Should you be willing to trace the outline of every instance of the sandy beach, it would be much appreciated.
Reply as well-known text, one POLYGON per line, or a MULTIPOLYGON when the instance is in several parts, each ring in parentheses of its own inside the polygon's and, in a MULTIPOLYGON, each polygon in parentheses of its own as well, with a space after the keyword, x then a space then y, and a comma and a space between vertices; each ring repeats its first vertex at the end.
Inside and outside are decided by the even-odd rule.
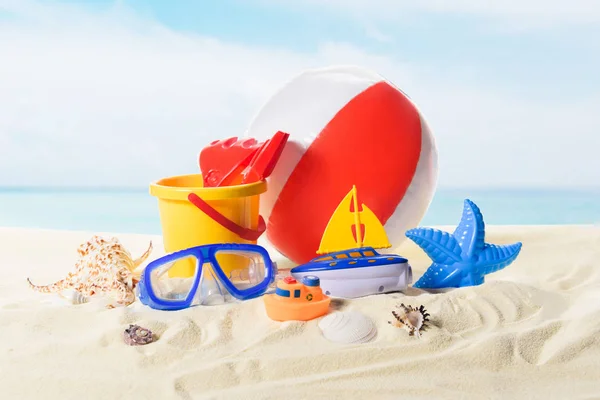
MULTIPOLYGON (((152 310, 138 301, 126 308, 102 309, 93 304, 69 305, 56 295, 36 293, 27 287, 27 276, 36 284, 49 284, 65 276, 74 267, 77 247, 94 233, 0 228, 0 397, 4 399, 232 399, 426 399, 439 398, 574 399, 600 399, 600 226, 489 226, 485 241, 500 244, 523 241, 523 250, 515 262, 503 270, 488 276, 484 285, 433 293, 411 288, 407 292, 374 296, 348 301, 336 301, 333 308, 360 311, 372 318, 378 329, 378 337, 370 343, 349 346, 328 342, 321 334, 316 321, 275 323, 266 316, 262 299, 211 307, 199 307, 173 312, 152 310), (431 328, 419 339, 389 324, 392 309, 400 302, 417 306, 423 304, 431 315, 431 328), (149 328, 159 335, 157 342, 144 346, 129 347, 123 343, 122 332, 132 322, 149 328)), ((142 253, 151 239, 156 246, 150 260, 163 254, 161 237, 114 233, 135 257, 142 253)), ((408 239, 396 252, 409 258, 416 281, 429 265, 429 258, 408 239)), ((273 255, 281 268, 292 266, 273 255)))

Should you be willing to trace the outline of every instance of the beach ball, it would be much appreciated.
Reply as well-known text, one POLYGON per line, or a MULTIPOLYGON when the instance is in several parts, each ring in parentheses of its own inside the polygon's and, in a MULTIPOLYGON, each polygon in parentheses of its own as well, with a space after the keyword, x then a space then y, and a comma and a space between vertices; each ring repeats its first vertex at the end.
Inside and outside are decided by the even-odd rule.
POLYGON ((418 225, 428 208, 433 196, 437 180, 437 152, 432 134, 425 120, 411 99, 393 84, 375 72, 358 67, 330 67, 305 71, 287 83, 264 104, 250 124, 244 136, 266 140, 279 130, 291 134, 278 163, 268 179, 268 191, 261 196, 260 211, 267 224, 266 239, 275 249, 295 263, 304 263, 316 257, 320 242, 329 220, 339 204, 356 184, 359 204, 365 204, 378 218, 383 225, 391 244, 396 248, 405 238, 405 231, 418 225))

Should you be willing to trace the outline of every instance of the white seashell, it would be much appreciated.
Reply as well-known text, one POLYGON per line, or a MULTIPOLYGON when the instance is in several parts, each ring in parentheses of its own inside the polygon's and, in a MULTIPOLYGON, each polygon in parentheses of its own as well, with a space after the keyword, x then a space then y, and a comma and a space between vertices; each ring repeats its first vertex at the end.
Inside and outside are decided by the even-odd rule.
POLYGON ((328 315, 321 319, 318 325, 322 332, 325 338, 331 341, 340 343, 353 344, 369 342, 376 337, 377 331, 374 322, 366 316, 356 311, 350 311, 346 312, 336 312, 328 315))
POLYGON ((79 292, 73 289, 67 289, 59 293, 60 297, 65 300, 69 303, 75 305, 81 304, 89 302, 89 297, 85 296, 79 292))

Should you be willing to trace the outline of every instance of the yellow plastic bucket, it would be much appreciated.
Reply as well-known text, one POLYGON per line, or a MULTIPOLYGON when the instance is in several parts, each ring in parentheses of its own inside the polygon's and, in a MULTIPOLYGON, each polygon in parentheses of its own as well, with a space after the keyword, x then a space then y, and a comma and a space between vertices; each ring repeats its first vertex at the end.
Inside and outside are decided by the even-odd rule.
MULTIPOLYGON (((265 181, 241 185, 218 187, 204 187, 201 173, 164 178, 150 184, 150 195, 157 197, 165 251, 169 253, 200 245, 222 243, 249 243, 256 244, 256 240, 264 231, 264 221, 259 215, 259 197, 268 189, 265 181)), ((228 276, 232 270, 247 268, 247 260, 233 255, 219 257, 220 266, 228 276)), ((189 277, 194 274, 195 266, 192 260, 183 259, 177 262, 169 272, 170 277, 189 277)))

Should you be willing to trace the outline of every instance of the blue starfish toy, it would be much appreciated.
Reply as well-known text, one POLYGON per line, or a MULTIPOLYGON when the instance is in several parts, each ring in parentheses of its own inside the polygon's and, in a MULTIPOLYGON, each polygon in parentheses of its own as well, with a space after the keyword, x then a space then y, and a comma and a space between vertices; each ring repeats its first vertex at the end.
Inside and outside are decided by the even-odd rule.
POLYGON ((412 287, 436 289, 454 287, 476 286, 484 283, 484 276, 502 269, 512 263, 518 255, 522 246, 521 242, 508 245, 497 245, 485 243, 485 227, 482 214, 477 206, 470 200, 466 198, 460 223, 452 235, 446 232, 430 228, 415 228, 406 232, 406 236, 420 246, 433 262, 424 274, 412 287))

